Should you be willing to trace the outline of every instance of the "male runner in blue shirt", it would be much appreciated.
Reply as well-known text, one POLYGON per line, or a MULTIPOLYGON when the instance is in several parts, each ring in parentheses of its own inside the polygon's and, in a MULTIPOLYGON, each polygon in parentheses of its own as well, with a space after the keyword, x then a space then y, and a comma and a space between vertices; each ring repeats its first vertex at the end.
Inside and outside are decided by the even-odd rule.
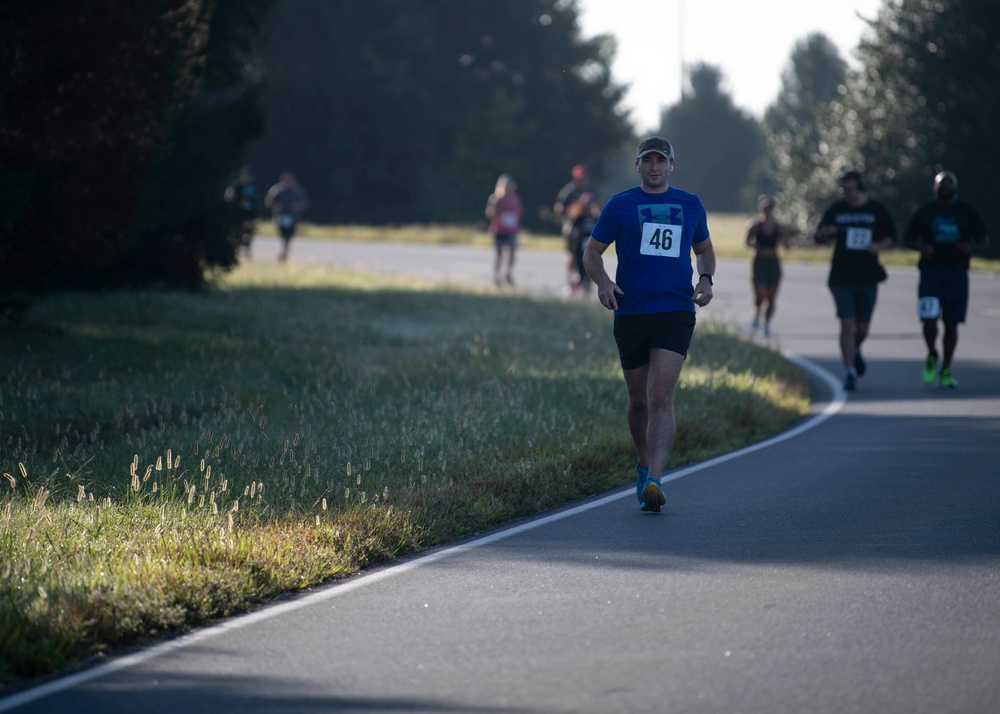
POLYGON ((597 287, 600 303, 614 312, 614 330, 628 395, 627 421, 637 454, 637 497, 644 511, 658 512, 666 501, 659 482, 673 446, 675 431, 673 396, 694 330, 696 306, 705 306, 711 301, 716 259, 709 233, 704 206, 698 196, 668 185, 676 165, 673 148, 667 140, 656 135, 640 142, 634 161, 641 185, 613 196, 602 210, 584 254, 584 266, 597 287), (615 243, 618 263, 614 282, 604 268, 603 254, 611 243, 615 243), (698 279, 693 286, 692 249, 696 256, 698 279))

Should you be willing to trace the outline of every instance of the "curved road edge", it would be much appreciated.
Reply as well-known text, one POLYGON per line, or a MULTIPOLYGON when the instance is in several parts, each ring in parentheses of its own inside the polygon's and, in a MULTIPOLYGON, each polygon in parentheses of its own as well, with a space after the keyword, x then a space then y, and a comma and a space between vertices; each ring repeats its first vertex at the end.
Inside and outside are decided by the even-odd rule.
MULTIPOLYGON (((330 584, 311 594, 261 609, 115 659, 105 664, 87 668, 29 688, 0 699, 0 712, 6 712, 73 687, 132 667, 213 637, 332 599, 369 585, 452 556, 594 509, 627 497, 634 497, 634 488, 630 487, 508 527, 503 527, 491 533, 420 555, 409 560, 356 576, 345 581, 330 584)), ((667 473, 661 479, 661 484, 673 481, 792 439, 820 425, 841 411, 847 400, 839 382, 830 372, 810 361, 787 351, 782 351, 783 356, 806 371, 814 385, 818 383, 829 388, 830 398, 825 401, 812 400, 813 413, 783 432, 750 446, 667 473)))

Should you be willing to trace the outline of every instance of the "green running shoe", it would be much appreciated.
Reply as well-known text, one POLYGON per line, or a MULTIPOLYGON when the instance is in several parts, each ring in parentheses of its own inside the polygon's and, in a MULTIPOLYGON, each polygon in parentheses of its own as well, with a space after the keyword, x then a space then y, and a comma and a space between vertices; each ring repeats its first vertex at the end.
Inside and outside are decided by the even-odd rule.
POLYGON ((957 381, 953 377, 949 368, 942 368, 940 375, 940 387, 946 389, 955 389, 958 385, 957 381))
POLYGON ((936 368, 938 360, 936 355, 931 354, 927 356, 923 370, 922 375, 923 384, 928 386, 934 383, 936 373, 936 368))

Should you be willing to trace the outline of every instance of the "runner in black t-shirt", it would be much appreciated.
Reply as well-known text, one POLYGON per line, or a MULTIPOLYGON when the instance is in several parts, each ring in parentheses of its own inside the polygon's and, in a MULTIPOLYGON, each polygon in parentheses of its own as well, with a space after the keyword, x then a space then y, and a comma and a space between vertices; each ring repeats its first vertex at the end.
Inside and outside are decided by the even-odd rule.
POLYGON ((745 241, 746 245, 755 251, 752 266, 752 278, 755 312, 752 324, 754 332, 758 329, 763 315, 764 337, 771 337, 770 325, 776 308, 776 298, 781 278, 781 264, 778 251, 780 246, 786 249, 791 245, 787 228, 775 219, 774 212, 776 200, 773 196, 763 195, 758 198, 757 207, 757 216, 749 225, 745 241))
POLYGON ((965 321, 968 302, 968 272, 971 254, 985 252, 989 240, 985 226, 977 211, 969 204, 958 198, 956 177, 951 171, 941 171, 934 179, 933 189, 936 199, 922 205, 911 219, 905 233, 905 242, 908 247, 920 251, 918 299, 918 317, 923 321, 923 334, 928 350, 922 376, 925 385, 933 385, 939 360, 936 344, 938 319, 944 322, 943 351, 939 379, 941 388, 957 388, 957 382, 951 374, 951 365, 958 339, 958 324, 965 321))
POLYGON ((851 392, 855 389, 857 377, 865 374, 866 364, 859 349, 867 336, 877 297, 877 284, 888 276, 879 262, 878 253, 892 245, 896 232, 896 227, 887 209, 879 202, 869 198, 861 174, 855 171, 848 171, 842 175, 839 181, 843 199, 830 207, 823 216, 815 234, 816 243, 835 242, 828 284, 835 300, 837 316, 840 321, 840 347, 845 370, 844 389, 851 392))

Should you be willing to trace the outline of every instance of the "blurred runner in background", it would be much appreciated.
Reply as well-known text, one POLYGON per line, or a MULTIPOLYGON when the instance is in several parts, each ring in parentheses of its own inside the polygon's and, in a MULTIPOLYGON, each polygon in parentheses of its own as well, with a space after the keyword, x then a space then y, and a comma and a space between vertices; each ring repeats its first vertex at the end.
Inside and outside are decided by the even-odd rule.
POLYGON ((268 191, 264 200, 265 206, 271 210, 282 242, 282 246, 278 258, 279 262, 285 262, 288 258, 290 243, 301 215, 308 207, 309 203, 307 193, 297 182, 295 175, 290 171, 284 171, 279 178, 279 182, 273 185, 268 191))
POLYGON ((896 233, 896 227, 888 211, 883 204, 868 197, 866 186, 860 173, 848 170, 838 179, 843 199, 835 203, 824 213, 814 237, 818 244, 835 243, 828 280, 828 285, 834 298, 837 316, 840 321, 840 349, 845 372, 843 387, 846 392, 856 389, 856 379, 866 373, 866 363, 861 354, 861 345, 867 337, 877 298, 878 283, 886 280, 887 274, 878 259, 879 252, 892 246, 896 233))
POLYGON ((752 267, 752 280, 754 292, 755 310, 752 326, 755 331, 760 327, 762 312, 765 338, 771 336, 771 323, 776 307, 775 301, 782 275, 778 247, 782 246, 787 249, 790 244, 790 239, 786 228, 774 219, 775 197, 764 195, 757 199, 757 216, 751 224, 746 237, 746 244, 755 251, 752 267))
POLYGON ((489 230, 494 239, 495 250, 494 281, 497 286, 501 286, 501 275, 504 253, 507 255, 505 280, 507 284, 514 286, 513 271, 517 241, 520 230, 520 222, 523 211, 521 200, 517 193, 517 185, 512 175, 504 173, 499 176, 493 193, 488 197, 485 214, 490 219, 489 230))
POLYGON ((224 200, 235 207, 239 214, 240 224, 238 230, 237 240, 238 248, 244 251, 246 257, 250 256, 251 246, 260 209, 260 195, 249 167, 244 165, 241 169, 237 180, 225 189, 224 200))
POLYGON ((959 199, 957 177, 951 171, 942 171, 934 178, 933 189, 936 198, 920 207, 910 221, 904 235, 906 247, 920 251, 918 298, 918 316, 923 322, 923 334, 928 351, 922 374, 923 383, 928 386, 934 383, 940 356, 936 347, 939 319, 943 322, 944 330, 939 378, 941 388, 954 389, 959 385, 951 373, 951 366, 958 340, 958 325, 965 321, 969 296, 968 273, 971 255, 984 253, 989 243, 986 227, 977 211, 969 204, 959 199))
POLYGON ((571 171, 572 180, 559 191, 553 209, 556 216, 562 220, 562 234, 566 241, 568 289, 571 294, 578 293, 584 281, 588 278, 582 264, 583 243, 593 225, 594 213, 599 212, 600 206, 597 192, 590 185, 590 176, 587 167, 582 164, 576 164, 571 171))

